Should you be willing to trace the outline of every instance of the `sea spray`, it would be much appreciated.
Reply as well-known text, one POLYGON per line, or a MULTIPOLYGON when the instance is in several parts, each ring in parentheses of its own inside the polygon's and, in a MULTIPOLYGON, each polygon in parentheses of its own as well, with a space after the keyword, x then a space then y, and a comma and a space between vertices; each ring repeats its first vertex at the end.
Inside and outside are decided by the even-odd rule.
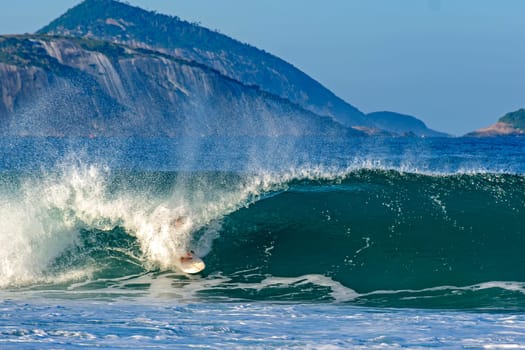
MULTIPOLYGON (((21 184, 2 187, 5 195, 0 207, 1 218, 5 218, 0 234, 4 243, 0 252, 2 262, 1 287, 47 281, 53 281, 53 276, 63 281, 62 269, 71 270, 70 263, 86 271, 86 277, 96 271, 99 262, 88 259, 91 266, 83 266, 77 261, 82 257, 73 255, 81 253, 91 253, 93 249, 82 249, 94 239, 85 236, 95 232, 104 239, 104 231, 109 236, 119 227, 138 244, 139 249, 135 250, 130 246, 118 247, 129 257, 140 262, 144 270, 159 269, 164 270, 176 268, 179 256, 192 249, 201 257, 208 253, 220 227, 220 219, 227 214, 256 201, 258 197, 280 186, 282 179, 270 173, 258 175, 233 175, 221 173, 190 174, 186 173, 114 173, 102 165, 86 164, 79 160, 69 160, 55 167, 38 173, 21 174, 24 178, 16 180, 21 184), (197 238, 193 234, 199 230, 203 231, 197 238)), ((82 277, 80 273, 75 273, 74 278, 82 277)))
MULTIPOLYGON (((3 220, 0 235, 2 239, 1 260, 1 287, 19 284, 26 284, 65 279, 60 269, 71 270, 71 257, 65 260, 62 256, 79 252, 79 247, 86 245, 85 233, 94 230, 109 232, 116 227, 122 227, 126 234, 135 238, 140 249, 129 253, 135 259, 139 260, 145 270, 159 268, 163 270, 176 268, 177 257, 191 249, 202 256, 208 253, 220 227, 220 219, 227 214, 256 201, 260 196, 285 186, 286 182, 294 178, 324 176, 321 169, 292 170, 284 174, 271 173, 236 175, 221 173, 149 173, 145 172, 117 174, 104 165, 88 163, 71 156, 55 166, 38 172, 24 173, 14 177, 5 173, 3 177, 3 200, 0 207, 0 213, 3 220), (192 234, 204 227, 204 232, 196 238, 192 234), (173 222, 180 218, 182 223, 175 228, 173 222)), ((91 267, 77 263, 79 270, 70 275, 74 278, 90 277, 97 268, 97 261, 90 261, 91 267)))

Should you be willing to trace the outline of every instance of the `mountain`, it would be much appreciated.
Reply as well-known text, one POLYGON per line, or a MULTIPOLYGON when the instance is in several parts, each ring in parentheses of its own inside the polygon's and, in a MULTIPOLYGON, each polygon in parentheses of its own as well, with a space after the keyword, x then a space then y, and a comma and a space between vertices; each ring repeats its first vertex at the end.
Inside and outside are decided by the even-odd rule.
POLYGON ((202 64, 138 47, 130 47, 114 43, 78 38, 52 37, 44 35, 22 35, 18 36, 0 36, 0 135, 57 136, 162 136, 175 137, 182 134, 201 135, 262 135, 271 136, 294 135, 364 135, 359 132, 342 126, 329 117, 322 117, 285 99, 262 90, 255 86, 248 86, 202 64))
POLYGON ((393 112, 384 111, 380 112, 376 112, 365 115, 378 128, 402 136, 436 137, 448 137, 449 135, 428 128, 423 121, 420 120, 415 117, 393 112))
POLYGON ((248 85, 258 86, 261 90, 291 101, 316 114, 329 116, 346 126, 358 126, 374 127, 361 111, 338 97, 319 83, 292 65, 273 55, 196 24, 187 22, 178 18, 147 11, 124 3, 112 0, 86 0, 43 28, 37 33, 52 35, 104 40, 127 45, 131 47, 158 51, 177 58, 196 62, 211 67, 226 76, 248 85))
POLYGON ((490 126, 486 128, 479 129, 473 132, 467 134, 464 136, 477 137, 484 137, 507 136, 521 136, 525 135, 525 109, 519 109, 519 110, 512 112, 506 114, 497 121, 497 123, 490 126))

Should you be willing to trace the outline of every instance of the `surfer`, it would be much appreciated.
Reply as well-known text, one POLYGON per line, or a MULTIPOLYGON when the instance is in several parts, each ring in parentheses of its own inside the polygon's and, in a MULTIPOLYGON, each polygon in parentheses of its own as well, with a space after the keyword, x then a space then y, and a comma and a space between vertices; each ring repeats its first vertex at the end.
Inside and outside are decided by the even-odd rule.
MULTIPOLYGON (((175 229, 179 228, 185 224, 186 220, 184 216, 179 216, 171 221, 171 227, 175 229)), ((192 251, 188 251, 184 254, 180 258, 181 263, 188 262, 192 260, 193 260, 194 254, 193 256, 194 252, 192 251)))
POLYGON ((194 256, 193 253, 195 252, 191 251, 188 251, 190 252, 186 252, 184 256, 183 254, 180 258, 181 263, 188 262, 192 260, 193 260, 194 256))

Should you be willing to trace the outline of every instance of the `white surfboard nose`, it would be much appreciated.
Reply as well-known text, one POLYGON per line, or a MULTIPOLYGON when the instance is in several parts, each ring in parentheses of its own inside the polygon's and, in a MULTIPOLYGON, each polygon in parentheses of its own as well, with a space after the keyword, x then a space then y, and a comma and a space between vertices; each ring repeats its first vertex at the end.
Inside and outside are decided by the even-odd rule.
POLYGON ((192 274, 196 274, 204 270, 205 268, 205 264, 202 259, 190 253, 189 253, 185 256, 180 257, 179 262, 179 266, 181 270, 185 273, 192 274))

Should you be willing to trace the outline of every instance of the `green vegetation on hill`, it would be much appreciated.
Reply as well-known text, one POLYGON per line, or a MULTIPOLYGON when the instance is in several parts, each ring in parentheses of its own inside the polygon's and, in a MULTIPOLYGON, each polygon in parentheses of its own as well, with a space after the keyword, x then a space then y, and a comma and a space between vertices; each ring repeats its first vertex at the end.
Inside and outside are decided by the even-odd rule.
POLYGON ((147 11, 113 0, 86 0, 40 30, 39 33, 47 33, 63 28, 81 33, 90 32, 93 37, 115 37, 121 40, 139 40, 149 45, 170 48, 192 48, 197 47, 212 51, 218 51, 233 46, 239 49, 249 46, 223 35, 211 35, 213 31, 190 22, 184 21, 177 17, 147 11))
POLYGON ((72 71, 70 68, 61 64, 54 58, 49 56, 46 51, 35 39, 45 37, 41 36, 18 35, 20 36, 4 36, 0 37, 0 62, 5 64, 17 66, 33 66, 42 68, 48 71, 52 71, 61 75, 66 75, 72 71))
POLYGON ((504 116, 499 119, 498 122, 506 123, 511 125, 515 128, 523 130, 525 130, 525 108, 524 110, 523 108, 516 111, 508 113, 504 116))
POLYGON ((132 55, 128 54, 123 46, 105 41, 95 40, 90 40, 78 38, 69 39, 79 44, 79 46, 86 50, 99 52, 110 58, 115 61, 121 58, 131 57, 132 55))
MULTIPOLYGON (((11 36, 0 36, 0 62, 3 63, 16 66, 32 66, 42 68, 48 71, 64 75, 73 71, 69 66, 61 64, 57 59, 49 55, 45 48, 42 46, 41 41, 50 41, 55 38, 43 35, 13 35, 11 36)), ((98 40, 90 40, 78 38, 71 38, 67 40, 77 43, 81 48, 91 51, 97 51, 112 59, 116 60, 120 58, 131 56, 127 54, 125 48, 120 45, 98 40)))

